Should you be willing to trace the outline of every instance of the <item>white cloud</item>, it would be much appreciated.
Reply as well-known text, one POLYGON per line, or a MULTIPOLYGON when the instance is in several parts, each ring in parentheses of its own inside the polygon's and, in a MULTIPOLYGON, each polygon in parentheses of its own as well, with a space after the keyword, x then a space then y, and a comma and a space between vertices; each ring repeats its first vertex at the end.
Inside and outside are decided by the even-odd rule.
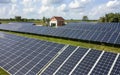
POLYGON ((93 1, 98 1, 96 0, 0 0, 0 17, 6 17, 4 18, 9 17, 7 18, 13 17, 17 15, 24 17, 31 18, 42 18, 43 16, 47 17, 58 16, 62 16, 66 18, 76 18, 80 19, 82 16, 87 15, 89 16, 87 17, 94 18, 99 18, 99 17, 104 15, 105 13, 112 12, 120 12, 120 7, 119 9, 120 4, 120 0, 111 0, 104 4, 100 5, 99 4, 94 6, 95 5, 89 5, 93 3, 93 1), (8 3, 10 4, 5 4, 8 3), (90 6, 92 7, 89 7, 90 6))
POLYGON ((70 8, 75 9, 82 8, 86 6, 86 4, 87 4, 93 0, 75 0, 71 1, 71 3, 69 5, 70 8))
POLYGON ((57 8, 63 12, 68 12, 69 10, 66 4, 63 4, 57 8))
POLYGON ((1 15, 0 16, 5 15, 3 14, 7 11, 5 9, 7 8, 3 7, 1 8, 0 9, 1 12, 0 13, 1 15))
POLYGON ((120 12, 120 7, 119 9, 120 4, 120 0, 112 0, 114 1, 109 1, 106 3, 93 8, 89 13, 89 16, 93 17, 93 19, 98 18, 103 16, 107 13, 111 13, 111 12, 115 13, 120 12))
POLYGON ((81 7, 79 2, 77 1, 79 0, 76 0, 72 1, 69 5, 69 7, 75 9, 81 7))
POLYGON ((38 14, 40 15, 43 14, 41 15, 51 17, 57 15, 58 15, 58 16, 66 14, 63 12, 67 12, 68 10, 68 8, 66 4, 64 4, 64 0, 42 0, 41 6, 38 10, 38 14))
POLYGON ((25 14, 30 13, 34 11, 34 8, 23 8, 24 13, 27 13, 25 14))
POLYGON ((4 18, 8 17, 10 8, 10 5, 6 6, 1 6, 0 4, 0 17, 4 18))
POLYGON ((18 12, 19 11, 15 9, 17 9, 17 5, 16 4, 12 4, 14 5, 11 5, 9 12, 9 15, 16 15, 18 12))
POLYGON ((44 13, 52 8, 49 7, 47 6, 41 6, 38 12, 40 14, 44 13))
POLYGON ((24 6, 25 7, 32 7, 33 1, 34 0, 23 0, 22 3, 24 6))
POLYGON ((109 1, 106 5, 107 7, 112 8, 116 8, 120 7, 120 0, 116 0, 112 1, 109 1))

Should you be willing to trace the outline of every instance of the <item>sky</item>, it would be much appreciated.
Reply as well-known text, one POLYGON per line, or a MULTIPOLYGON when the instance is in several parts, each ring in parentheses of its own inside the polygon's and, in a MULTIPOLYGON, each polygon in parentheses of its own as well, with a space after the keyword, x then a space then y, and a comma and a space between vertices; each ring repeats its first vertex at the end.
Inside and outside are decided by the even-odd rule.
POLYGON ((99 19, 99 17, 103 16, 107 13, 120 13, 120 0, 0 0, 0 18, 14 18, 14 16, 21 16, 22 18, 26 18, 43 19, 41 18, 45 16, 45 17, 50 18, 53 16, 61 16, 66 19, 82 19, 83 16, 88 16, 89 19, 99 19))

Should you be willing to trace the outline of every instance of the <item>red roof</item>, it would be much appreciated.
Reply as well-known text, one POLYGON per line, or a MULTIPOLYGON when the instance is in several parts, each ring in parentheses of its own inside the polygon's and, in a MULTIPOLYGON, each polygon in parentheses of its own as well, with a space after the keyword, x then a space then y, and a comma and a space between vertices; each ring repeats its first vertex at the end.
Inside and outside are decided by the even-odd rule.
POLYGON ((64 21, 65 20, 61 17, 55 16, 51 18, 51 20, 55 18, 57 20, 62 21, 60 20, 64 21))

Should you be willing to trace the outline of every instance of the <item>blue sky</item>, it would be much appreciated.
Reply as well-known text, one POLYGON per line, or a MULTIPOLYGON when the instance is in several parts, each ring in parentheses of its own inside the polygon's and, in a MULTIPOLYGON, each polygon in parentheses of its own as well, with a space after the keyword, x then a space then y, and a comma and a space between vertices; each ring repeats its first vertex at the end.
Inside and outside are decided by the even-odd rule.
POLYGON ((40 19, 44 16, 49 18, 53 16, 61 16, 65 18, 66 19, 80 19, 85 15, 87 15, 89 19, 97 19, 102 16, 106 13, 112 13, 110 12, 116 13, 120 13, 120 0, 0 0, 0 18, 11 18, 9 17, 13 18, 15 16, 22 16, 24 18, 31 18, 40 19))

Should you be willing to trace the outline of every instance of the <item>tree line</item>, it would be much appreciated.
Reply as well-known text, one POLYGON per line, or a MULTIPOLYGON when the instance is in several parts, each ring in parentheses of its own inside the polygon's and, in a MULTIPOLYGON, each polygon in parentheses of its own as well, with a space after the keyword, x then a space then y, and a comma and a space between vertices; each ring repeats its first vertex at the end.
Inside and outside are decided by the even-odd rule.
POLYGON ((97 20, 100 22, 120 22, 120 13, 107 13, 109 14, 105 14, 105 16, 99 18, 101 19, 97 20))
MULTIPOLYGON (((86 15, 81 18, 83 19, 76 22, 80 22, 82 21, 89 22, 120 22, 120 13, 107 13, 109 14, 105 14, 105 16, 101 17, 97 20, 91 20, 87 17, 89 16, 86 16, 86 15)), ((45 26, 49 25, 50 18, 43 17, 42 19, 31 19, 23 18, 20 16, 15 16, 14 18, 6 19, 0 19, 0 21, 4 21, 13 22, 35 22, 42 25, 47 25, 45 26)), ((70 22, 75 22, 77 21, 72 19, 70 20, 68 21, 70 22)))
POLYGON ((14 18, 6 19, 0 19, 0 24, 6 22, 4 23, 8 22, 6 23, 13 22, 35 22, 35 23, 43 25, 48 26, 50 19, 50 18, 43 17, 42 19, 33 19, 23 18, 20 16, 15 16, 14 18))
POLYGON ((42 19, 33 19, 23 18, 20 16, 15 16, 14 18, 4 19, 1 18, 0 21, 12 21, 19 22, 23 22, 36 21, 36 20, 39 21, 42 19))

